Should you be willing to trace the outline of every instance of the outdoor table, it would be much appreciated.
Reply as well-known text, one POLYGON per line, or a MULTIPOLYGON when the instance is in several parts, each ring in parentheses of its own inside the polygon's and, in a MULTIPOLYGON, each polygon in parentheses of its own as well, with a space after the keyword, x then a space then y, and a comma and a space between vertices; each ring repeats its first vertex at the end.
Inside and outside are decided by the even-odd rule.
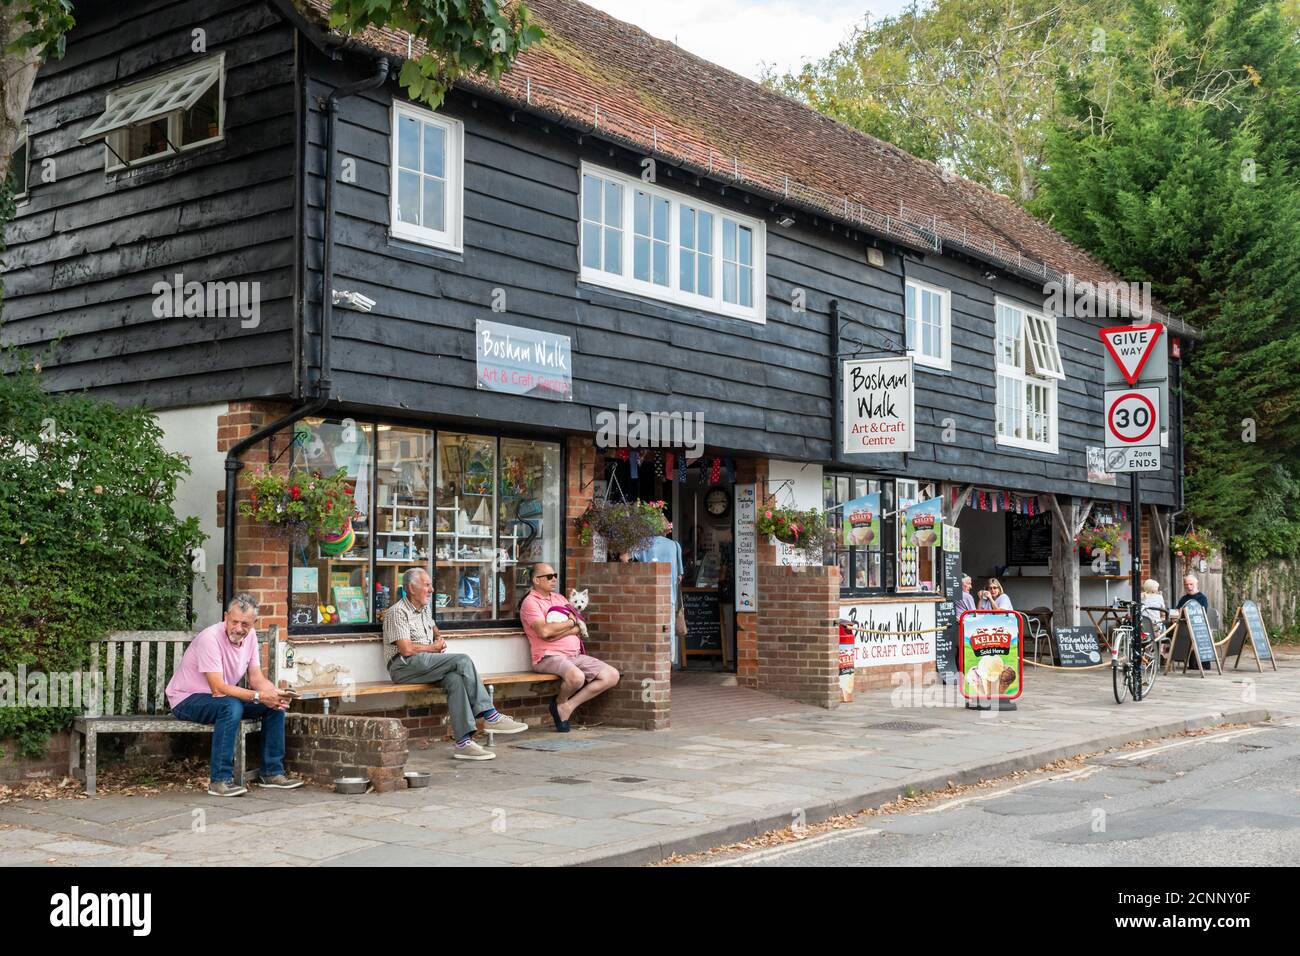
POLYGON ((1124 607, 1106 606, 1081 606, 1081 610, 1087 613, 1092 621, 1105 645, 1108 652, 1113 652, 1110 640, 1110 629, 1117 625, 1125 623, 1127 616, 1127 611, 1124 607))

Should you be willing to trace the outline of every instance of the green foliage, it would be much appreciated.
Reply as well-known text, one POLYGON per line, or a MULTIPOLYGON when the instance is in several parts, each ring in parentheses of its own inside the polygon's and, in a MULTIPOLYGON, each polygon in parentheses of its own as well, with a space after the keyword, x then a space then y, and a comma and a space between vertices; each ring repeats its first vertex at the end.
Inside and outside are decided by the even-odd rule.
POLYGON ((1110 36, 1107 54, 1074 77, 1062 77, 1063 114, 1049 136, 1042 192, 1034 208, 1056 227, 1128 278, 1151 281, 1155 297, 1203 329, 1206 340, 1193 350, 1185 379, 1188 513, 1222 542, 1230 555, 1248 561, 1300 552, 1300 327, 1293 318, 1300 310, 1300 56, 1294 23, 1287 21, 1277 0, 1183 0, 1171 6, 1133 0, 1129 32, 1110 36))
POLYGON ((832 531, 827 520, 827 515, 816 508, 806 510, 789 507, 780 507, 770 500, 759 510, 756 521, 756 532, 761 535, 772 535, 779 541, 803 549, 810 559, 819 561, 832 531))
MULTIPOLYGON (((119 407, 80 395, 44 393, 34 368, 22 367, 0 378, 0 552, 6 557, 0 565, 0 671, 15 673, 20 665, 44 673, 76 671, 87 665, 89 645, 110 631, 129 629, 187 629, 186 600, 191 581, 189 553, 202 541, 197 518, 178 519, 172 505, 179 480, 190 470, 184 457, 164 451, 158 422, 143 409, 119 407)), ((48 733, 68 725, 74 711, 43 708, 0 707, 0 738, 19 737, 25 752, 38 751, 48 733)), ((20 357, 8 353, 11 369, 20 357)))
POLYGON ((594 502, 575 520, 580 532, 580 541, 584 546, 591 545, 593 533, 604 537, 608 553, 625 554, 647 547, 653 537, 666 534, 673 527, 664 515, 665 501, 644 502, 639 500, 631 502, 594 502))
POLYGON ((24 31, 16 37, 6 52, 40 49, 42 57, 62 58, 66 45, 66 35, 75 25, 72 0, 21 0, 17 3, 13 0, 0 0, 4 7, 20 7, 16 19, 24 25, 24 31))
POLYGON ((531 21, 529 10, 523 3, 505 3, 500 0, 332 0, 330 26, 354 34, 372 26, 404 32, 425 43, 429 51, 404 63, 399 79, 410 97, 437 109, 456 80, 463 75, 476 75, 497 81, 523 50, 542 39, 542 30, 531 21))

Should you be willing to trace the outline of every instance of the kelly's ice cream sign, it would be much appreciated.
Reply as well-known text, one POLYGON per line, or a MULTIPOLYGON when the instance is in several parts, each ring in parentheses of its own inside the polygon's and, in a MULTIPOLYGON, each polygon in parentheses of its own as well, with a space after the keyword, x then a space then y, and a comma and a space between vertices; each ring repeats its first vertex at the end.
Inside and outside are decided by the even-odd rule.
POLYGON ((973 610, 964 612, 959 619, 962 681, 962 694, 972 699, 996 698, 1012 701, 1020 696, 1022 688, 1023 660, 1022 649, 1023 619, 1017 612, 973 610))

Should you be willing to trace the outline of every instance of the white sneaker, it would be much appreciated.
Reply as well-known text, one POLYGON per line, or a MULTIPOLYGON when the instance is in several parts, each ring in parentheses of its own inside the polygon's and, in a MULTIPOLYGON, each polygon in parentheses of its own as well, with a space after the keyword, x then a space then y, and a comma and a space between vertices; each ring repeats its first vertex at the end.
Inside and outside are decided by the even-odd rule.
POLYGON ((496 758, 496 753, 487 750, 471 740, 462 747, 453 747, 452 759, 471 760, 490 760, 496 758))
POLYGON ((529 729, 529 725, 511 718, 501 713, 499 720, 494 723, 484 721, 484 731, 496 734, 514 734, 523 732, 529 729))

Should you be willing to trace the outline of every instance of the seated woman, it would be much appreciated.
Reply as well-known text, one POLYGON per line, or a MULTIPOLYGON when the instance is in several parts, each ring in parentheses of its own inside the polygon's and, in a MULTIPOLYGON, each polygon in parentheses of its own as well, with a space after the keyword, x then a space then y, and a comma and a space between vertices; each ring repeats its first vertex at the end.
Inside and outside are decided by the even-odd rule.
POLYGON ((995 578, 990 578, 985 590, 980 591, 979 610, 1014 610, 1011 600, 1002 587, 999 580, 995 578))
POLYGON ((1167 607, 1160 589, 1159 582, 1153 579, 1147 579, 1142 586, 1143 613, 1154 626, 1161 629, 1164 625, 1164 620, 1167 607))

